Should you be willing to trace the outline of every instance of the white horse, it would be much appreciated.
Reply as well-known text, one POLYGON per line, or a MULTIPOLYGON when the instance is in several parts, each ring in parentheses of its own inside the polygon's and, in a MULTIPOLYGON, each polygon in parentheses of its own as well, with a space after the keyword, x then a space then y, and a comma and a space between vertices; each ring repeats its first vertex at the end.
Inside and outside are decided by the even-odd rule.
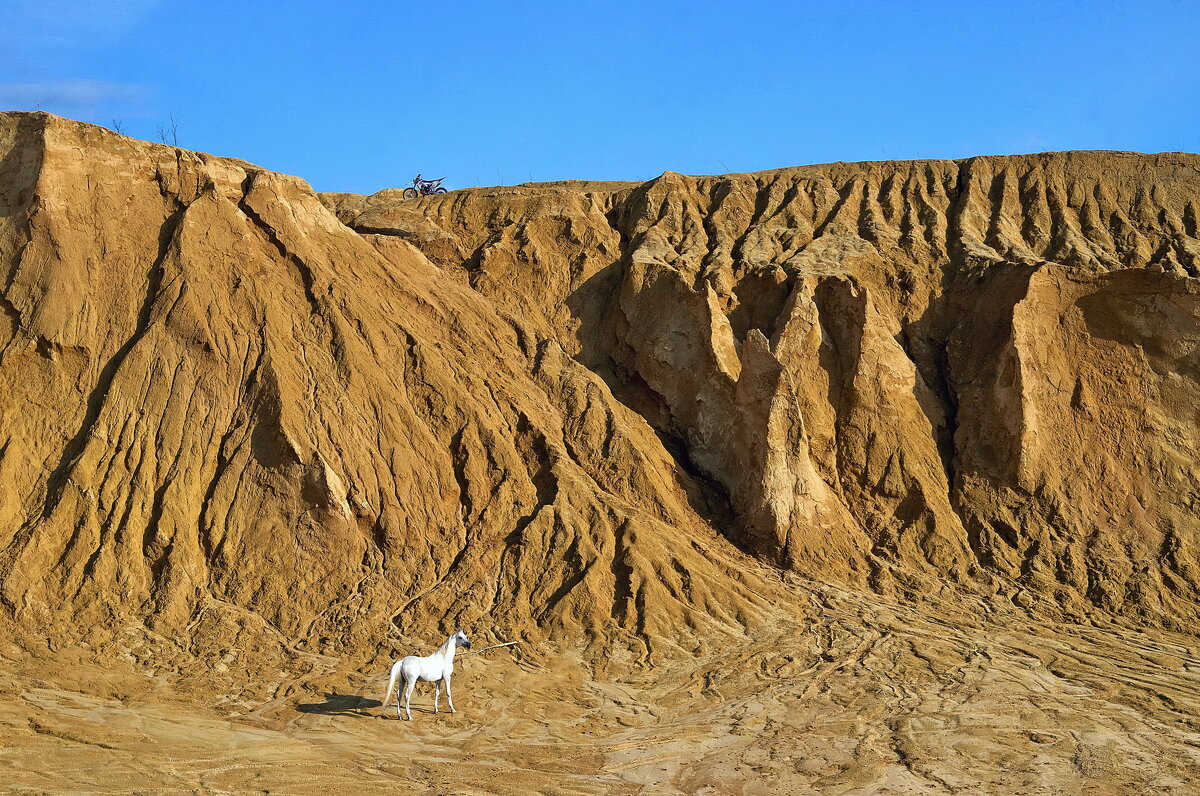
POLYGON ((386 707, 396 689, 398 679, 403 678, 404 684, 404 710, 408 717, 402 716, 399 694, 397 694, 397 713, 399 718, 411 721, 411 712, 409 708, 410 697, 418 680, 435 683, 434 713, 438 713, 438 705, 441 683, 444 683, 451 714, 456 712, 453 703, 451 689, 451 676, 453 672, 453 659, 458 645, 469 649, 471 644, 463 632, 459 629, 447 639, 435 653, 426 657, 407 656, 393 665, 387 690, 382 706, 386 707))

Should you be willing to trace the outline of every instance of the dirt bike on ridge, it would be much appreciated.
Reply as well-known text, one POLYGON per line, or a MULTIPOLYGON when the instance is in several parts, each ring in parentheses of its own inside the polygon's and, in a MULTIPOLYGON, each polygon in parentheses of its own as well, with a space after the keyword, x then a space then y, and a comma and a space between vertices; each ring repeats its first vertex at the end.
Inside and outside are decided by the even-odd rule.
POLYGON ((409 199, 427 195, 447 193, 447 189, 440 185, 444 178, 439 178, 435 180, 424 180, 419 173, 414 179, 412 187, 407 187, 402 190, 402 198, 409 199))

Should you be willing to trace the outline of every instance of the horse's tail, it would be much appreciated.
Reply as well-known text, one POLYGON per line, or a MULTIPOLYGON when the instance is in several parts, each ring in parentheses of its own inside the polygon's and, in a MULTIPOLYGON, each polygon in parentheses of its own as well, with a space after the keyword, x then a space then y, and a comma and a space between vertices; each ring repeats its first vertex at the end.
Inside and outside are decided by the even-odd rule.
POLYGON ((400 674, 400 666, 398 663, 393 665, 388 685, 386 694, 383 700, 382 707, 387 707, 393 694, 396 690, 397 681, 400 674))

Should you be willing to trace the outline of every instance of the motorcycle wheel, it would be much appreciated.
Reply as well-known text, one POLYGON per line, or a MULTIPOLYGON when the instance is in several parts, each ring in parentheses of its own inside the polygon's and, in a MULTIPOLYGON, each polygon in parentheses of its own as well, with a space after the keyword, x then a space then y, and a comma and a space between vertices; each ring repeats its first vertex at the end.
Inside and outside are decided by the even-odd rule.
POLYGON ((418 191, 414 188, 405 188, 402 192, 402 199, 414 199, 418 197, 418 191))
POLYGON ((447 189, 443 187, 437 187, 439 188, 435 189, 434 193, 441 194, 447 193, 447 189))

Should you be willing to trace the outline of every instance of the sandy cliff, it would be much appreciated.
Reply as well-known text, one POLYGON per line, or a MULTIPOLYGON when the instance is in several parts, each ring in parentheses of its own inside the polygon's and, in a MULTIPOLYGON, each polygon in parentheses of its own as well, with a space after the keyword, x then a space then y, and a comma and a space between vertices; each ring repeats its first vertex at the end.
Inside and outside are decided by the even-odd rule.
POLYGON ((1103 152, 816 166, 713 178, 666 174, 645 184, 574 182, 469 190, 404 202, 397 193, 316 195, 305 182, 239 161, 139 141, 49 115, 5 113, 0 130, 0 692, 23 696, 0 719, 24 739, 6 761, 30 788, 100 788, 120 748, 134 756, 110 784, 244 789, 244 760, 284 777, 275 755, 310 760, 314 779, 262 779, 272 787, 359 788, 370 779, 473 792, 440 758, 393 771, 359 750, 396 742, 392 722, 332 724, 328 716, 369 716, 339 689, 380 690, 367 675, 458 625, 479 639, 525 638, 516 658, 468 680, 480 708, 428 726, 397 754, 406 761, 435 742, 453 749, 480 792, 729 790, 756 781, 768 792, 1015 788, 1179 787, 1196 767, 1197 652, 1188 640, 1200 615, 1197 413, 1200 331, 1200 156, 1103 152), (45 755, 83 760, 91 746, 111 750, 73 779, 40 778, 45 755), (186 721, 173 699, 227 712, 186 721), (125 719, 128 735, 93 742, 125 719))
POLYGON ((1189 626, 1197 616, 1196 426, 1197 280, 1200 275, 1200 157, 1089 152, 893 163, 834 164, 743 175, 692 178, 669 173, 646 184, 559 184, 470 191, 405 203, 387 191, 371 197, 328 195, 323 199, 350 227, 411 242, 450 274, 459 274, 504 312, 558 342, 656 430, 666 449, 701 485, 724 534, 765 561, 815 577, 912 592, 967 583, 1077 618, 1097 608, 1173 626, 1189 626))
POLYGON ((392 237, 370 241, 339 222, 303 182, 242 163, 140 142, 44 114, 1 117, 5 334, 0 363, 4 389, 2 456, 3 602, 20 627, 55 630, 101 648, 144 619, 162 636, 188 635, 191 645, 225 645, 233 634, 321 649, 372 648, 390 633, 461 624, 536 638, 558 634, 607 648, 616 641, 645 655, 688 634, 690 646, 743 628, 767 612, 773 586, 740 565, 743 557, 693 505, 702 492, 665 449, 646 420, 614 398, 602 380, 570 356, 554 337, 513 323, 490 300, 434 267, 416 248, 392 237))

